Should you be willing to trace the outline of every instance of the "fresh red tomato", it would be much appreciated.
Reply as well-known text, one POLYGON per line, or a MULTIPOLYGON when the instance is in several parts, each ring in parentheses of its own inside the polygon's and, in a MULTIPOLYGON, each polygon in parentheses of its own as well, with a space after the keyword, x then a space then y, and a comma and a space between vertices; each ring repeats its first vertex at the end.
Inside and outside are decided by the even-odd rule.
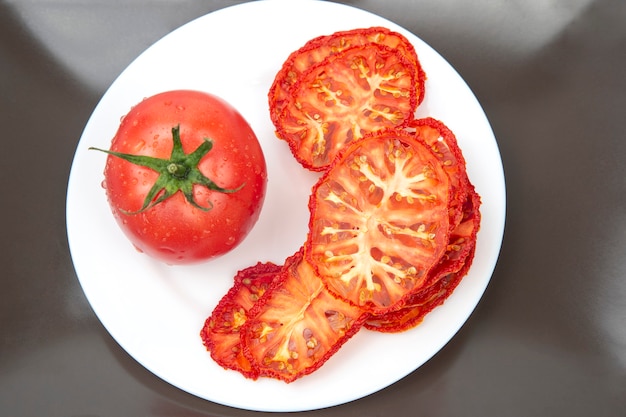
POLYGON ((259 218, 265 195, 267 180, 266 164, 261 147, 253 130, 239 112, 223 99, 207 93, 188 90, 175 90, 161 93, 145 99, 130 110, 123 119, 111 145, 104 172, 106 193, 115 218, 126 235, 138 250, 169 264, 192 263, 217 257, 235 248, 248 234, 259 218))

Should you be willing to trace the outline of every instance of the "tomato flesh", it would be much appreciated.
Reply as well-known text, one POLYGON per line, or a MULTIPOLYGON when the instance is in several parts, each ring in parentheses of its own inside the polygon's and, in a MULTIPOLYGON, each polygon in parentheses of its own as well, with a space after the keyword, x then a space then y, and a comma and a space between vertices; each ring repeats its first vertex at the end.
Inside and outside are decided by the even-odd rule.
POLYGON ((173 148, 172 129, 178 125, 183 149, 186 154, 191 153, 207 139, 213 141, 213 147, 199 162, 198 169, 219 186, 228 189, 240 189, 236 192, 222 193, 197 185, 193 185, 193 198, 200 205, 211 209, 204 211, 190 204, 180 192, 144 211, 140 211, 147 195, 159 176, 156 171, 127 161, 112 155, 108 156, 104 172, 107 197, 117 223, 138 250, 170 264, 192 263, 214 258, 232 250, 247 236, 259 217, 266 191, 267 173, 263 152, 254 132, 240 113, 224 100, 208 93, 186 90, 162 92, 139 103, 124 117, 109 149, 116 152, 164 159, 170 157, 173 148))
POLYGON ((448 215, 449 181, 443 166, 423 142, 416 140, 414 136, 399 130, 388 130, 371 135, 349 146, 315 185, 309 204, 311 213, 307 243, 307 260, 316 267, 318 273, 331 291, 339 297, 371 313, 380 313, 398 308, 409 294, 419 290, 426 280, 430 270, 444 253, 448 240, 449 219, 448 215))
POLYGON ((398 50, 374 43, 349 48, 333 55, 306 71, 292 89, 289 101, 282 112, 277 127, 277 135, 287 141, 297 160, 305 167, 314 171, 322 171, 326 169, 345 145, 361 138, 367 133, 393 127, 402 127, 412 119, 417 103, 415 82, 417 78, 416 69, 398 50))
POLYGON ((446 251, 435 268, 431 270, 427 288, 411 295, 401 309, 384 314, 371 316, 364 325, 367 329, 383 332, 392 333, 404 331, 417 326, 430 311, 445 301, 467 273, 472 263, 475 251, 476 239, 481 220, 480 207, 480 198, 471 185, 463 210, 463 214, 460 222, 451 233, 446 251))
POLYGON ((417 70, 416 87, 418 104, 422 102, 424 97, 425 75, 413 46, 403 35, 383 27, 369 27, 336 32, 330 35, 323 35, 310 40, 302 47, 290 54, 277 74, 271 87, 268 95, 270 106, 270 116, 273 122, 278 126, 280 115, 288 102, 292 89, 302 75, 313 66, 323 61, 331 55, 341 52, 350 47, 375 43, 386 46, 400 52, 417 70))
POLYGON ((279 379, 289 383, 316 370, 332 356, 336 351, 360 329, 367 315, 363 314, 362 310, 334 297, 327 289, 310 264, 306 263, 301 250, 287 262, 277 282, 249 312, 250 316, 243 327, 241 336, 245 354, 249 361, 259 368, 260 375, 279 379))

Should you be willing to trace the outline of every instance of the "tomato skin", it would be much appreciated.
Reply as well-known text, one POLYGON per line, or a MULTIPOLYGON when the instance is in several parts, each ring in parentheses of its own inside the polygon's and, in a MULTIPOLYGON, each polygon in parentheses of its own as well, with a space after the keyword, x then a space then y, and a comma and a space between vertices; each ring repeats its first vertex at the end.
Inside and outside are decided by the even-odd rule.
POLYGON ((266 191, 267 173, 264 155, 254 132, 240 113, 223 99, 204 92, 188 90, 176 90, 161 93, 145 99, 132 108, 122 121, 110 147, 110 151, 168 159, 173 148, 172 128, 180 125, 180 135, 183 149, 186 154, 193 152, 206 138, 213 140, 213 147, 198 163, 199 170, 219 186, 228 189, 242 188, 234 193, 222 193, 197 185, 193 186, 193 197, 199 205, 213 208, 204 212, 190 204, 180 192, 149 209, 136 214, 128 214, 140 210, 147 194, 159 176, 157 171, 108 155, 104 172, 107 197, 117 223, 138 250, 169 264, 187 264, 215 258, 232 250, 246 237, 259 218, 266 191))

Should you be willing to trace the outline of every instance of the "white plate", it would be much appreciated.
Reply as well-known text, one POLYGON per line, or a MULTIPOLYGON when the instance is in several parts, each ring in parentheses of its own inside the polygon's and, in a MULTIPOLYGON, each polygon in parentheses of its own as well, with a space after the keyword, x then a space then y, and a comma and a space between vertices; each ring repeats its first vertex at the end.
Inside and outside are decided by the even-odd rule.
POLYGON ((452 338, 474 309, 489 282, 499 254, 505 219, 505 186, 500 156, 492 130, 477 100, 463 80, 440 55, 414 35, 390 21, 358 9, 334 3, 313 1, 267 0, 225 8, 192 21, 161 39, 137 58, 110 87, 89 119, 77 148, 69 180, 67 202, 67 230, 72 257, 82 288, 99 319, 122 348, 157 376, 179 388, 207 400, 234 407, 262 411, 298 411, 322 408, 349 402, 382 389, 414 371, 435 354, 452 338), (445 122, 456 134, 467 161, 469 175, 483 199, 483 224, 478 236, 475 260, 469 274, 443 306, 436 309, 415 329, 397 335, 361 331, 318 371, 291 384, 267 379, 252 381, 216 365, 204 348, 198 335, 204 321, 230 286, 234 272, 262 260, 280 263, 299 248, 306 238, 308 215, 307 205, 310 189, 318 176, 297 165, 284 142, 275 139, 268 112, 267 93, 275 75, 290 52, 316 36, 342 30, 379 25, 404 33, 414 45, 428 77, 426 95, 417 116, 432 116, 445 122), (238 108, 256 132, 267 158, 269 184, 260 220, 246 240, 232 252, 216 260, 200 265, 171 267, 136 252, 114 222, 101 186, 105 155, 87 150, 88 146, 108 147, 123 114, 143 98, 166 90, 183 88, 200 89, 219 95, 238 108))

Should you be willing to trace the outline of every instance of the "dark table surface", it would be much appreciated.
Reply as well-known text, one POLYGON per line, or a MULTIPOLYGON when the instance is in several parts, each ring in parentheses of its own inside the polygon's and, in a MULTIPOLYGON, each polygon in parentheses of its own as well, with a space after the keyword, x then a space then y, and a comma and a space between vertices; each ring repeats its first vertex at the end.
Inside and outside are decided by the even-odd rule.
MULTIPOLYGON (((619 0, 545 0, 503 1, 368 0, 342 2, 379 14, 410 30, 442 54, 465 79, 479 99, 491 123, 501 152, 507 183, 507 215, 504 241, 496 270, 480 304, 457 335, 427 363, 392 386, 354 402, 309 413, 318 416, 623 416, 626 408, 626 168, 626 2, 619 0)), ((119 74, 143 50, 169 32, 195 18, 240 1, 132 0, 122 2, 63 0, 0 1, 0 125, 3 131, 0 158, 2 284, 0 288, 0 416, 251 416, 255 413, 208 402, 169 385, 141 366, 120 347, 99 322, 82 291, 71 260, 66 232, 65 201, 70 164, 83 128, 103 93, 119 74)))

